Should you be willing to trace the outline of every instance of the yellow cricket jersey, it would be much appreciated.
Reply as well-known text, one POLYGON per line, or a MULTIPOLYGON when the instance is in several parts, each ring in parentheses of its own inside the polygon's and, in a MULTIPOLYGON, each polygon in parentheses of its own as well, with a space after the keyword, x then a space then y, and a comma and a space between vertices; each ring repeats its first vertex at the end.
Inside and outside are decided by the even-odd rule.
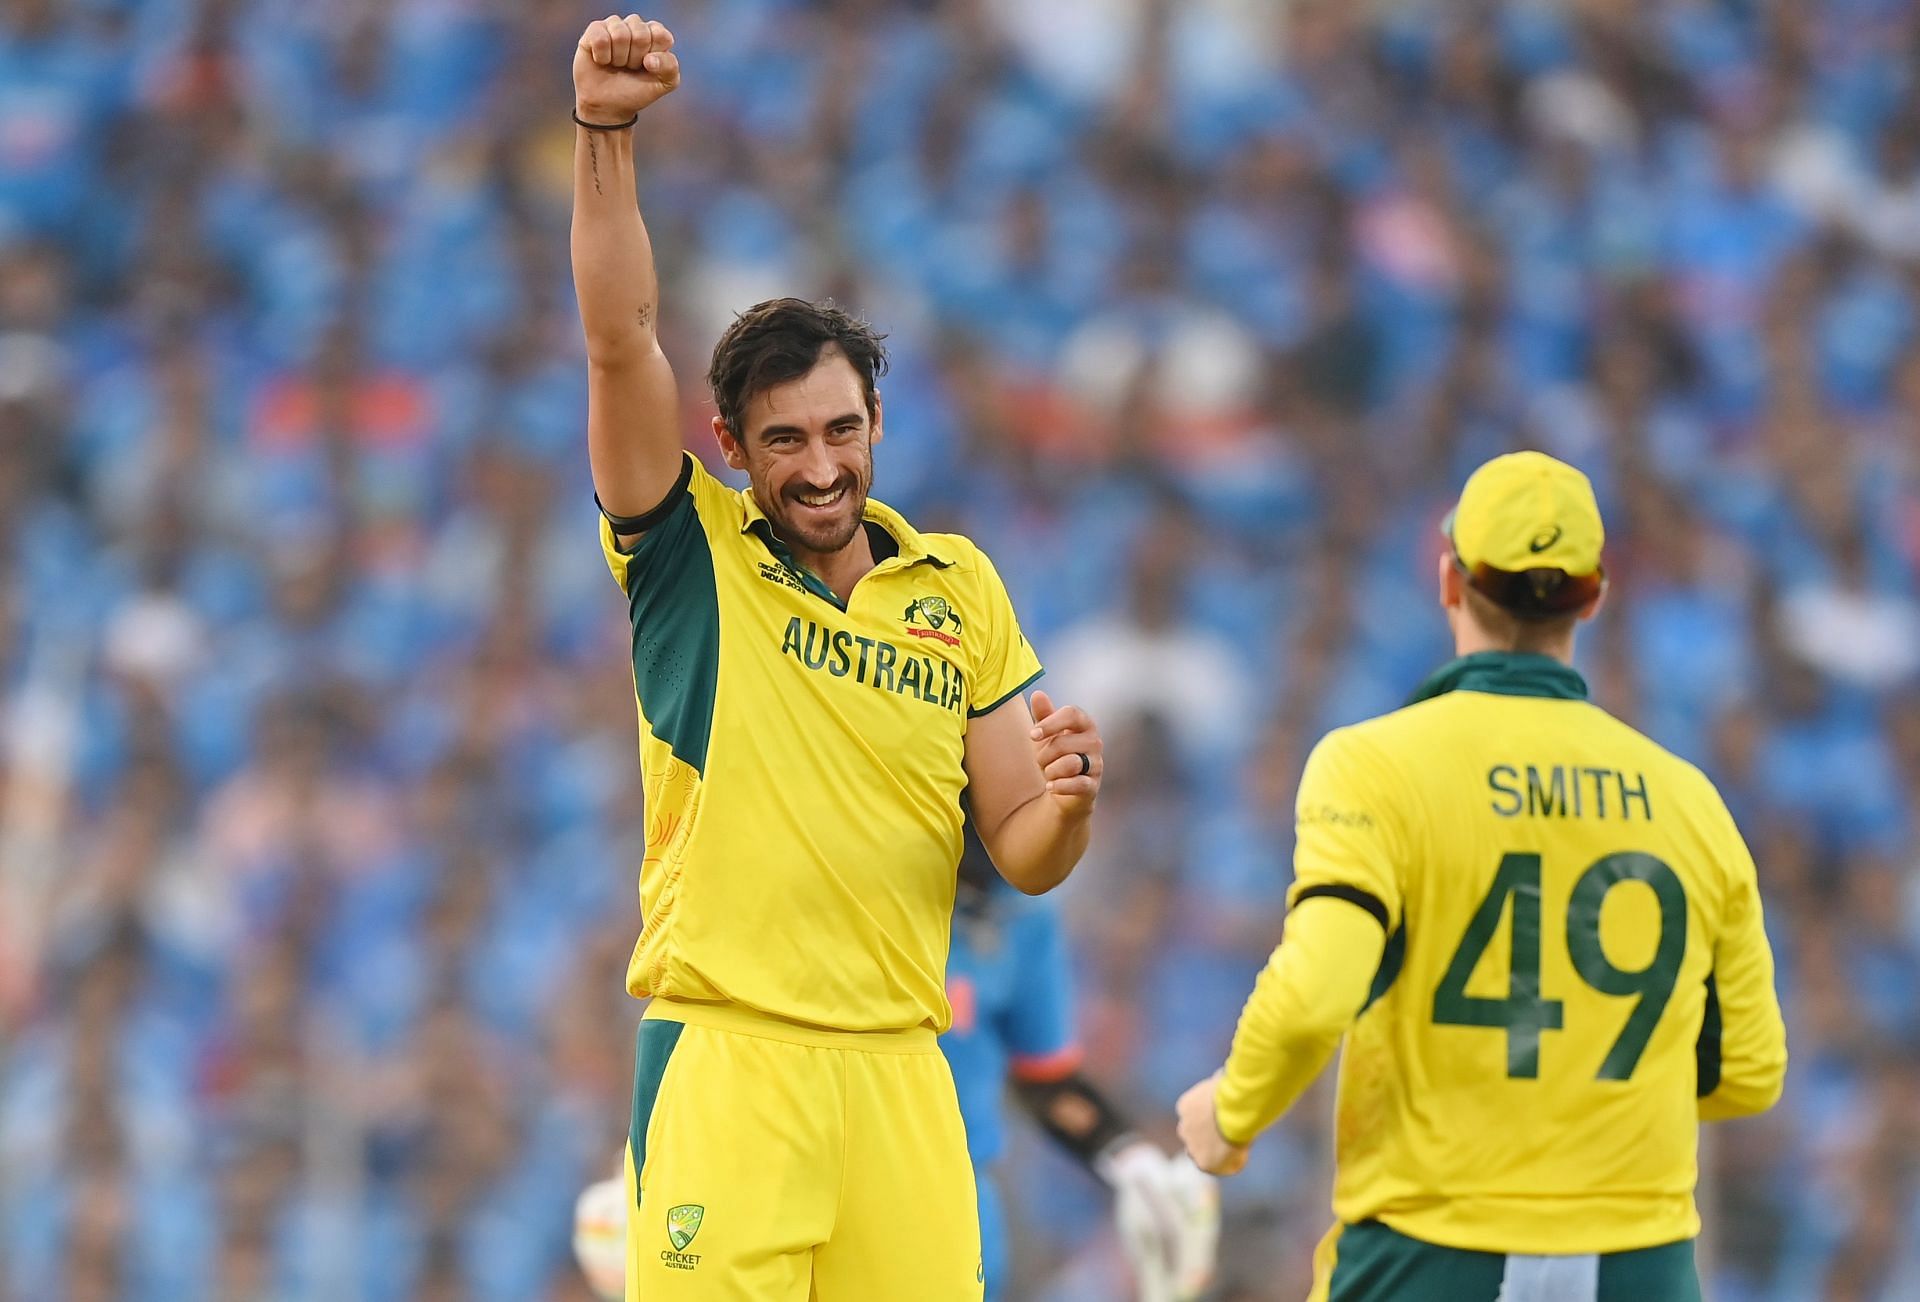
POLYGON ((1337 1100, 1335 1212, 1346 1224, 1376 1219, 1408 1236, 1447 1247, 1520 1254, 1604 1253, 1649 1247, 1695 1236, 1698 1121, 1761 1110, 1778 1097, 1787 1052, 1752 860, 1719 795, 1702 773, 1588 702, 1578 673, 1545 657, 1488 653, 1453 662, 1407 708, 1328 735, 1309 758, 1298 797, 1294 919, 1246 1012, 1216 1103, 1222 1133, 1243 1143, 1296 1097, 1333 1046, 1288 1045, 1287 1017, 1301 1020, 1302 995, 1357 949, 1371 954, 1337 1015, 1346 1033, 1337 1100), (1320 967, 1287 980, 1281 959, 1316 910, 1300 951, 1320 967), (1354 904, 1378 920, 1370 938, 1354 904))
POLYGON ((964 746, 969 720, 1004 703, 1039 676, 1040 664, 1021 634, 1005 588, 987 557, 964 537, 916 533, 897 512, 870 500, 865 514, 898 548, 859 581, 845 607, 819 579, 795 563, 748 492, 725 487, 689 455, 670 513, 624 553, 602 519, 604 555, 629 600, 645 802, 646 848, 640 883, 644 925, 627 974, 632 994, 736 1006, 815 1027, 846 1031, 946 1029, 945 966, 963 832, 964 746))

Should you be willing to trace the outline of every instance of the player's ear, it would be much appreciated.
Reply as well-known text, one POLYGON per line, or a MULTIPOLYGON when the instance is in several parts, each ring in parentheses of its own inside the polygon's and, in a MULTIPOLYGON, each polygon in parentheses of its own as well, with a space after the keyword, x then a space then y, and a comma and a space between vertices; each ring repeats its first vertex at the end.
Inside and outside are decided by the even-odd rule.
POLYGON ((1603 571, 1600 589, 1593 598, 1579 613, 1577 618, 1579 622, 1585 622, 1594 618, 1600 611, 1605 604, 1610 588, 1610 583, 1603 571))
POLYGON ((873 409, 871 417, 870 444, 877 444, 884 437, 883 418, 883 405, 876 391, 873 401, 873 409))
POLYGON ((745 471, 747 468, 743 445, 732 433, 722 417, 715 415, 712 419, 712 427, 726 464, 735 471, 745 471))
POLYGON ((1459 608, 1464 600, 1464 577, 1451 556, 1444 550, 1438 555, 1436 563, 1439 603, 1443 610, 1453 610, 1459 608))

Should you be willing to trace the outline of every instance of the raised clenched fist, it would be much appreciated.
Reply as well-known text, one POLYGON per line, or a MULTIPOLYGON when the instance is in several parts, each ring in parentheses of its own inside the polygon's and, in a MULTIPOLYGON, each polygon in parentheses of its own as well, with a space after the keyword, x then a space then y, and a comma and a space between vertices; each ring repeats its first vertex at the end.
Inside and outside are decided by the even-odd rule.
POLYGON ((579 41, 572 65, 578 116, 597 123, 624 122, 679 86, 680 69, 672 48, 675 40, 664 24, 631 14, 624 17, 612 16, 589 24, 579 41))

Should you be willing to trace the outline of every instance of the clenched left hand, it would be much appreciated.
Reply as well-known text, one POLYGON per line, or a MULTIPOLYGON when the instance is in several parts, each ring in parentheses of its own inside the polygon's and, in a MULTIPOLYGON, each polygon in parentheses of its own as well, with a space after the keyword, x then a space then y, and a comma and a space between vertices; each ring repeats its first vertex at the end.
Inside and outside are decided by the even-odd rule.
POLYGON ((1035 690, 1030 703, 1035 724, 1031 732, 1037 762, 1046 780, 1046 792, 1069 814, 1081 817, 1091 815, 1104 775, 1104 743, 1092 718, 1079 706, 1056 707, 1044 691, 1035 690))

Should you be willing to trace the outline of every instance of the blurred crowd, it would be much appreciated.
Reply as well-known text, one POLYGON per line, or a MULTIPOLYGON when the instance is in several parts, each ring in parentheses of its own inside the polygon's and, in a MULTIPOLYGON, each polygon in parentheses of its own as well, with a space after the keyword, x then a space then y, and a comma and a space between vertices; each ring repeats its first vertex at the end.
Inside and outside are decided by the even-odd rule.
MULTIPOLYGON (((1593 475, 1610 525, 1611 599, 1581 650, 1597 699, 1712 773, 1757 852, 1795 1057, 1783 1106, 1710 1135, 1704 1153, 1709 1294, 1722 1302, 1894 1302, 1920 1288, 1920 208, 1920 4, 1894 0, 661 0, 687 80, 639 129, 642 197, 662 264, 664 341, 682 376, 691 445, 705 452, 705 355, 731 312, 772 293, 834 294, 892 334, 877 493, 925 526, 964 529, 995 554, 1059 696, 1088 705, 1113 739, 1097 845, 1067 888, 1091 1067, 1162 1140, 1175 1094, 1220 1059, 1251 978, 1280 933, 1300 761, 1324 729, 1393 707, 1448 650, 1431 594, 1437 523, 1472 465, 1521 444, 1557 452, 1593 475)), ((0 0, 0 1296, 24 1301, 582 1299, 567 1253, 573 1193, 611 1169, 624 1130, 636 1006, 620 989, 641 847, 623 606, 599 558, 583 442, 584 366, 567 271, 569 54, 590 12, 567 0, 0 0)), ((1316 1095, 1228 1186, 1223 1299, 1297 1299, 1327 1214, 1327 1100, 1316 1095)), ((1102 1302, 1123 1295, 1101 1191, 1029 1136, 1011 1159, 1024 1298, 1102 1302)))

